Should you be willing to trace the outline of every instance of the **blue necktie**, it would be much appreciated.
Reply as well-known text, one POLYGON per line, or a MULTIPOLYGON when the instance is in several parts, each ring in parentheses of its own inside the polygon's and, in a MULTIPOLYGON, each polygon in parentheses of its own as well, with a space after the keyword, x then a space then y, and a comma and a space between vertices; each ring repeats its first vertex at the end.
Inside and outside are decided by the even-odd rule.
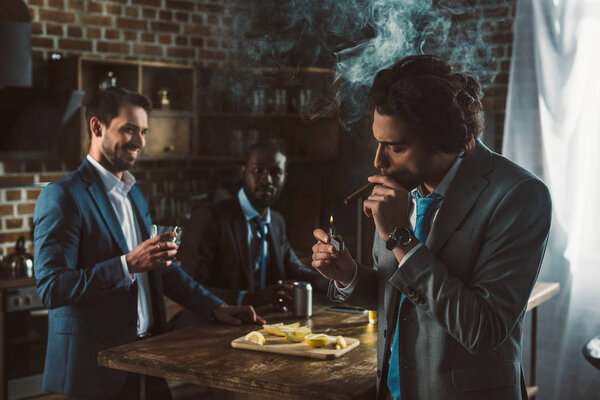
MULTIPOLYGON (((437 202, 443 198, 438 195, 430 197, 421 197, 417 191, 415 196, 416 206, 416 221, 414 229, 415 236, 421 243, 425 244, 431 228, 432 217, 433 215, 431 205, 437 202)), ((395 332, 392 344, 388 374, 387 384, 391 395, 397 400, 401 398, 399 376, 399 357, 398 353, 399 343, 399 325, 400 315, 398 310, 398 315, 395 332)), ((404 294, 402 294, 399 305, 400 307, 404 299, 404 294)))
POLYGON ((252 219, 252 225, 254 229, 254 246, 256 246, 255 255, 254 262, 255 268, 258 268, 260 280, 259 281, 259 289, 263 290, 266 286, 266 262, 268 246, 267 237, 269 224, 265 221, 262 221, 257 218, 252 219))

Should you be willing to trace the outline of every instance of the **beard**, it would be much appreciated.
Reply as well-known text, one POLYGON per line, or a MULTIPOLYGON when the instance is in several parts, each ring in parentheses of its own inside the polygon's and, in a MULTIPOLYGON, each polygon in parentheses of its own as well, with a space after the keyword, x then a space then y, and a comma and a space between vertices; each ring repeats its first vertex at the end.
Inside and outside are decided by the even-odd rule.
POLYGON ((134 166, 136 159, 130 157, 125 148, 113 146, 109 141, 104 141, 102 145, 103 149, 108 161, 113 167, 115 171, 123 171, 131 169, 134 166))
POLYGON ((256 188, 253 192, 246 187, 245 192, 253 206, 258 209, 263 209, 271 207, 276 201, 279 196, 279 192, 274 188, 270 189, 262 188, 256 188))

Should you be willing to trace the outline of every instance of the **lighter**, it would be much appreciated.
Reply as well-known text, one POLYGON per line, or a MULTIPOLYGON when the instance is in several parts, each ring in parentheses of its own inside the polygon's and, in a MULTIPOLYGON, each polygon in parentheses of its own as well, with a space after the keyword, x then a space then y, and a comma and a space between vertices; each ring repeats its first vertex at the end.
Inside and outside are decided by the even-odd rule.
POLYGON ((333 224, 333 216, 330 217, 329 234, 330 242, 338 252, 342 252, 343 251, 345 247, 344 242, 343 240, 337 237, 337 234, 335 228, 333 224))

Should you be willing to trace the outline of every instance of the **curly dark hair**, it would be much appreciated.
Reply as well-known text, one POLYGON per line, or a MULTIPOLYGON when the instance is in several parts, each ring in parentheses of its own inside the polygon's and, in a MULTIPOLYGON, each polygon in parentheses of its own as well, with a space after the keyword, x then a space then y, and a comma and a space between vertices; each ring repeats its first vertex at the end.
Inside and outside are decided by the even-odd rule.
POLYGON ((404 58, 389 68, 379 71, 376 75, 369 93, 369 99, 372 109, 383 115, 397 117, 407 123, 410 128, 431 150, 460 155, 464 157, 471 153, 475 146, 477 139, 483 131, 482 105, 479 99, 482 86, 475 77, 468 73, 454 73, 451 66, 444 58, 434 55, 415 55, 404 58))
POLYGON ((86 117, 88 136, 91 137, 91 132, 90 121, 92 117, 96 117, 104 124, 108 127, 113 119, 119 114, 120 107, 124 104, 130 104, 138 106, 142 108, 148 113, 151 111, 152 103, 147 97, 142 94, 134 92, 122 87, 111 87, 102 90, 93 96, 86 108, 86 117))

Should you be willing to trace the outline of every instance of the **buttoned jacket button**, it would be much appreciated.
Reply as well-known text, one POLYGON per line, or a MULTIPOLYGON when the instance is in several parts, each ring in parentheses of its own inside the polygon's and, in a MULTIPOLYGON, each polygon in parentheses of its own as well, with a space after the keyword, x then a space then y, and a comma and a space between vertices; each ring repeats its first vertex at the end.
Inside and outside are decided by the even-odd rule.
POLYGON ((387 329, 384 329, 383 336, 385 338, 387 338, 387 329))

